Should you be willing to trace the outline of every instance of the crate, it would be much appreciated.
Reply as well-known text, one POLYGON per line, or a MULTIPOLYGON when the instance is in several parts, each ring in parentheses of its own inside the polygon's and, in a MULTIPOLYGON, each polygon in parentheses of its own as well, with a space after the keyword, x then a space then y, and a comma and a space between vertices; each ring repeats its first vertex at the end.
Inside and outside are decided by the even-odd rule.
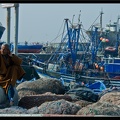
POLYGON ((105 64, 105 72, 112 73, 120 73, 120 63, 108 63, 110 64, 105 64))
POLYGON ((114 58, 114 63, 120 63, 120 58, 114 58))

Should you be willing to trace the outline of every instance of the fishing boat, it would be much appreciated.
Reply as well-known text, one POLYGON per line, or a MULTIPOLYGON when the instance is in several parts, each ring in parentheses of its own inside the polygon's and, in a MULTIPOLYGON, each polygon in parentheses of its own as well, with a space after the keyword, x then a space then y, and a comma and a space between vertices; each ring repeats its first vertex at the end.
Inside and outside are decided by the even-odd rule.
POLYGON ((26 42, 23 44, 18 44, 18 53, 40 53, 42 48, 43 48, 43 45, 41 44, 29 44, 26 42))
POLYGON ((103 17, 102 17, 104 13, 102 12, 104 11, 101 11, 97 18, 94 22, 90 27, 87 31, 86 29, 86 32, 90 39, 91 39, 93 35, 92 34, 92 29, 94 28, 91 28, 95 25, 98 26, 98 30, 97 34, 99 38, 101 37, 105 38, 109 40, 109 43, 106 43, 110 45, 108 46, 114 46, 114 42, 115 44, 117 39, 118 41, 118 38, 117 38, 120 34, 120 23, 119 22, 120 16, 119 14, 115 22, 112 23, 110 19, 110 22, 105 25, 105 27, 103 27, 102 20, 103 22, 103 17), (99 19, 99 22, 96 21, 99 19))
POLYGON ((1 40, 1 39, 6 28, 3 26, 1 22, 0 23, 0 48, 2 44, 6 42, 2 41, 1 40))
MULTIPOLYGON (((18 53, 40 53, 42 49, 44 49, 43 45, 41 44, 19 44, 17 45, 18 49, 18 53)), ((10 48, 12 53, 14 49, 14 47, 13 43, 10 43, 10 48)), ((7 43, 3 41, 1 42, 0 43, 0 47, 3 43, 7 43)))
POLYGON ((69 19, 65 19, 64 28, 64 33, 63 33, 61 41, 59 45, 55 51, 47 61, 43 62, 39 60, 38 56, 36 56, 34 55, 28 58, 28 61, 32 63, 29 63, 34 67, 40 76, 41 78, 41 74, 47 76, 54 78, 56 78, 62 81, 63 83, 68 84, 69 84, 74 81, 81 82, 83 82, 77 79, 78 74, 80 74, 82 70, 83 64, 80 64, 79 67, 80 68, 78 72, 77 68, 79 63, 79 59, 80 60, 84 59, 82 57, 86 55, 86 56, 90 56, 88 52, 88 48, 90 44, 90 41, 81 36, 83 35, 83 33, 81 28, 82 26, 79 20, 77 24, 72 24, 72 23, 69 19), (81 51, 81 47, 83 48, 81 51))
POLYGON ((2 24, 0 21, 0 40, 5 30, 5 28, 2 24))
POLYGON ((96 81, 101 81, 107 85, 107 87, 111 87, 109 86, 114 85, 120 86, 120 80, 118 76, 120 76, 120 71, 118 71, 119 67, 118 49, 119 43, 119 34, 116 34, 116 38, 117 38, 112 46, 110 46, 109 41, 108 39, 103 37, 99 35, 99 26, 97 25, 93 25, 91 31, 91 36, 86 43, 84 40, 85 45, 83 45, 84 49, 83 51, 80 51, 80 46, 83 41, 81 42, 82 35, 82 26, 79 21, 78 24, 73 24, 69 19, 65 19, 65 24, 66 30, 62 30, 67 32, 65 33, 67 34, 62 35, 61 43, 59 45, 56 50, 47 61, 43 62, 39 60, 38 56, 33 55, 32 57, 28 59, 30 63, 36 70, 39 75, 44 75, 50 77, 59 79, 64 85, 68 86, 72 84, 73 83, 77 84, 81 84, 82 82, 86 83, 90 83, 90 84, 96 81), (111 59, 112 59, 116 60, 112 63, 111 64, 111 59), (112 71, 108 70, 112 69, 112 71))

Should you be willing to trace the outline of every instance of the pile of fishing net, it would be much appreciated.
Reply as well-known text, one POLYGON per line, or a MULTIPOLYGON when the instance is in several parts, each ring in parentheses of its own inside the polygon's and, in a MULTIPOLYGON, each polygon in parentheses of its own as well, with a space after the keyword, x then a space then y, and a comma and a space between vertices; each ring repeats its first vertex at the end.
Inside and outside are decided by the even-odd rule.
POLYGON ((42 103, 52 101, 56 101, 62 99, 69 101, 72 101, 72 98, 70 96, 64 95, 57 95, 49 92, 45 92, 47 93, 34 95, 29 95, 22 97, 19 101, 19 102, 18 106, 28 109, 29 109, 35 106, 39 107, 42 103))
POLYGON ((112 91, 110 92, 109 92, 103 95, 98 102, 91 104, 81 109, 77 112, 77 115, 103 115, 116 116, 120 116, 120 92, 118 91, 112 91))
POLYGON ((111 103, 115 105, 120 105, 120 92, 116 91, 111 91, 113 92, 108 92, 107 94, 103 95, 99 101, 102 102, 107 102, 111 103))
POLYGON ((42 94, 46 92, 49 92, 57 94, 64 94, 65 90, 64 86, 62 84, 59 80, 50 78, 40 78, 40 79, 33 81, 26 81, 18 85, 16 88, 18 92, 19 98, 21 98, 27 95, 33 95, 42 94))
POLYGON ((66 114, 75 115, 80 108, 81 110, 81 107, 77 104, 67 101, 63 99, 60 100, 48 102, 43 103, 43 104, 38 107, 40 113, 45 114, 66 114))
POLYGON ((98 100, 98 102, 88 105, 85 107, 84 107, 77 112, 77 115, 100 115, 115 116, 120 116, 120 107, 117 105, 111 104, 113 103, 105 102, 99 102, 98 100))

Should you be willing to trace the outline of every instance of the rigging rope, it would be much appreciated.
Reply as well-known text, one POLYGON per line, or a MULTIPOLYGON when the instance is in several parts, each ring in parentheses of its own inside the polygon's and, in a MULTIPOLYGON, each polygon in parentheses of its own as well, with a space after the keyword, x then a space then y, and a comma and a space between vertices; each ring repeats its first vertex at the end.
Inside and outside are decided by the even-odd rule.
POLYGON ((101 13, 95 20, 89 28, 88 30, 92 27, 95 22, 99 17, 100 17, 101 13))
POLYGON ((60 28, 56 37, 52 40, 50 41, 52 42, 56 40, 61 34, 59 34, 62 28, 64 21, 64 19, 60 28))

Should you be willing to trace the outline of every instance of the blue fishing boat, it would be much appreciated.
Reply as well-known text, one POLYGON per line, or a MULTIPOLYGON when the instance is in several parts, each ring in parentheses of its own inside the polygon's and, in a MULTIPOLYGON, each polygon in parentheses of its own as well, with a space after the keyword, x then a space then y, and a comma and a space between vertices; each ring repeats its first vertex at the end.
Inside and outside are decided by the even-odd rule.
POLYGON ((37 72, 40 76, 41 78, 41 74, 43 74, 50 77, 59 79, 62 83, 67 84, 65 85, 72 83, 70 82, 76 81, 76 83, 79 83, 83 81, 77 79, 78 74, 80 74, 83 66, 82 65, 84 64, 80 64, 80 57, 83 57, 85 55, 89 56, 88 52, 88 48, 90 44, 90 41, 85 39, 84 40, 86 41, 83 41, 81 34, 83 35, 82 28, 81 30, 82 25, 81 25, 79 20, 77 24, 72 24, 72 23, 69 19, 65 19, 64 26, 64 33, 63 33, 61 41, 59 45, 55 51, 51 56, 46 62, 43 62, 39 60, 38 56, 32 55, 34 56, 29 57, 28 60, 28 61, 32 62, 30 64, 35 68, 37 72), (78 65, 79 63, 79 69, 80 67, 79 72, 77 69, 78 65), (84 48, 81 52, 81 45, 83 45, 82 47, 84 48))
MULTIPOLYGON (((33 44, 35 45, 29 44, 30 45, 23 44, 19 44, 17 45, 18 49, 18 53, 40 53, 42 49, 44 49, 43 45, 41 44, 36 44, 38 45, 33 44)), ((10 45, 11 52, 13 52, 14 48, 14 46, 11 42, 10 45)), ((6 42, 0 42, 0 46, 4 43, 6 42)))
POLYGON ((2 24, 0 21, 0 40, 5 30, 5 28, 2 24))
POLYGON ((82 82, 86 83, 90 83, 90 84, 96 81, 101 81, 110 88, 111 85, 115 85, 120 86, 120 78, 117 77, 120 75, 120 71, 118 71, 119 67, 118 49, 119 43, 119 33, 116 34, 116 39, 115 43, 111 46, 108 43, 108 39, 102 38, 102 33, 100 36, 99 33, 99 27, 95 25, 93 25, 91 31, 91 35, 92 35, 88 41, 87 41, 83 51, 80 51, 79 46, 83 41, 81 43, 82 34, 83 36, 82 30, 82 26, 79 21, 78 24, 73 24, 69 19, 65 19, 65 26, 66 30, 62 30, 65 32, 62 36, 61 42, 54 53, 51 56, 47 61, 43 62, 39 59, 39 57, 34 55, 30 58, 28 60, 32 63, 30 63, 36 70, 39 75, 43 74, 50 77, 59 79, 63 84, 68 86, 72 84, 73 83, 77 84, 81 84, 82 82), (109 62, 109 63, 107 62, 112 60, 109 56, 116 60, 113 63, 109 62), (112 71, 111 70, 110 72, 111 68, 113 68, 112 71), (111 50, 110 48, 112 48, 112 52, 111 50))
POLYGON ((18 53, 40 53, 42 48, 43 48, 43 45, 41 44, 18 44, 18 53))

